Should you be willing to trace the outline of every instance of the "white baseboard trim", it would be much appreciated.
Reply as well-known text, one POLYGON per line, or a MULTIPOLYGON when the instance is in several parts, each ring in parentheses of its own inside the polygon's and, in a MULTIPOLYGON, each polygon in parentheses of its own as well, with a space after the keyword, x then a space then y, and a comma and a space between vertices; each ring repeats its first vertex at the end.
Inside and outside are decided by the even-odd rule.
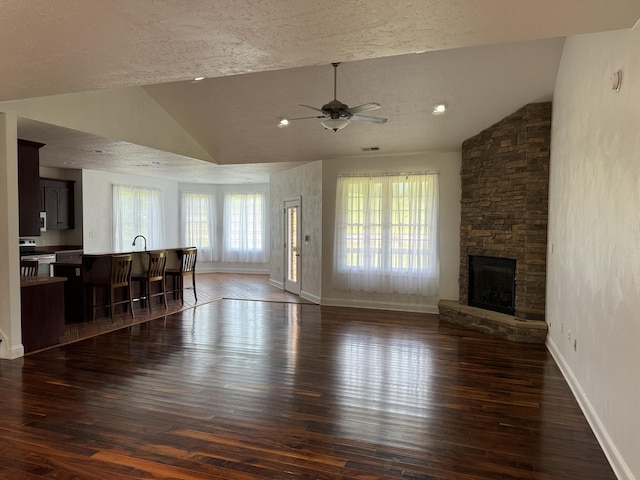
POLYGON ((271 273, 268 269, 256 268, 238 269, 240 268, 230 268, 208 267, 198 267, 195 274, 202 273, 223 273, 246 274, 258 274, 263 275, 271 273))
POLYGON ((269 285, 273 286, 282 290, 284 290, 284 283, 280 281, 276 280, 272 278, 269 278, 269 285))
POLYGON ((439 313, 437 302, 435 305, 429 304, 410 304, 389 302, 357 300, 330 298, 322 298, 321 304, 325 306, 351 307, 358 308, 411 312, 437 314, 439 313))
POLYGON ((321 304, 321 297, 312 294, 308 292, 302 291, 301 290, 300 297, 302 298, 312 302, 316 304, 321 304))
POLYGON ((8 343, 7 343, 5 338, 2 338, 2 340, 0 343, 0 358, 2 359, 13 360, 19 358, 24 357, 24 346, 21 344, 13 346, 9 348, 7 347, 8 343))
POLYGON ((547 335, 546 345, 548 349, 562 373, 579 405, 594 433, 618 480, 637 480, 622 457, 601 421, 575 376, 551 337, 547 335))

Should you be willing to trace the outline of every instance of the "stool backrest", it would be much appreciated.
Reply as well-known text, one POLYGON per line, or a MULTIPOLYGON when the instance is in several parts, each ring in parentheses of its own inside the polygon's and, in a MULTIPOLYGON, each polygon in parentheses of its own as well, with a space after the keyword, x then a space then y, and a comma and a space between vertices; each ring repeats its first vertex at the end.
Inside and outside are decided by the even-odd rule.
POLYGON ((186 248, 182 250, 181 269, 183 273, 193 272, 195 270, 195 266, 197 257, 197 248, 186 248))
POLYGON ((164 276, 166 267, 167 253, 165 250, 160 252, 152 252, 149 254, 148 281, 154 281, 162 279, 164 276))
POLYGON ((124 254, 120 255, 112 255, 111 276, 110 282, 113 287, 124 286, 128 285, 131 281, 132 261, 132 254, 124 254))
POLYGON ((20 272, 21 276, 38 276, 38 260, 21 260, 20 267, 20 272))

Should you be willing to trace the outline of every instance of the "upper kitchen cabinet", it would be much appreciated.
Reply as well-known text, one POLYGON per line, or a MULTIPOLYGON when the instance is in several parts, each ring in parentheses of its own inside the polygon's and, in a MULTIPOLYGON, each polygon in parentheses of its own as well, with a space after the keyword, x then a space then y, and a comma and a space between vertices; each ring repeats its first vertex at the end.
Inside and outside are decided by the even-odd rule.
POLYGON ((19 217, 19 236, 40 236, 40 193, 39 170, 39 149, 45 145, 43 144, 26 140, 18 139, 18 163, 19 217))
POLYGON ((42 208, 46 213, 46 229, 57 230, 70 229, 74 228, 74 182, 70 181, 46 178, 40 178, 40 195, 42 208))

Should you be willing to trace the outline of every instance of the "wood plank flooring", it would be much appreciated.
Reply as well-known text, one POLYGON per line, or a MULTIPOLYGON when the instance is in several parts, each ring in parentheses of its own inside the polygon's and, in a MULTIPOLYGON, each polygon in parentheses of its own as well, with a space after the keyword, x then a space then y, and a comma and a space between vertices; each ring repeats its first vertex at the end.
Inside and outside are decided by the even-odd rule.
MULTIPOLYGON (((433 315, 328 307, 290 302, 285 294, 252 277, 258 283, 248 299, 212 299, 198 306, 11 361, 0 361, 0 479, 239 479, 474 479, 612 479, 616 478, 560 372, 544 346, 511 343, 442 323, 433 315)), ((197 294, 205 291, 203 280, 197 294)))
POLYGON ((185 289, 184 304, 168 295, 166 311, 160 304, 159 298, 155 298, 150 314, 146 308, 142 308, 139 303, 135 302, 134 309, 135 317, 131 318, 130 314, 119 307, 116 311, 113 321, 109 318, 98 318, 92 322, 71 323, 66 325, 65 332, 59 343, 64 344, 88 338, 111 331, 189 309, 202 304, 227 298, 240 299, 253 299, 276 302, 297 303, 310 303, 300 297, 274 287, 268 284, 269 275, 217 274, 211 273, 197 274, 196 288, 199 300, 196 304, 192 289, 185 289))

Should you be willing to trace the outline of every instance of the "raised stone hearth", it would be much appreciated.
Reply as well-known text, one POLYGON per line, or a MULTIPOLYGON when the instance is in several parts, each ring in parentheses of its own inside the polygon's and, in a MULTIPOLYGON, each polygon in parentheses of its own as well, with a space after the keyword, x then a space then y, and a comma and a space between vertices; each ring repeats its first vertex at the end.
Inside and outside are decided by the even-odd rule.
MULTIPOLYGON (((545 320, 546 257, 551 118, 551 102, 526 105, 516 112, 464 142, 462 146, 459 301, 441 301, 439 305, 441 318, 446 321, 518 341, 535 342, 544 341, 547 329, 545 320), (470 260, 482 256, 490 262, 498 259, 514 262, 515 268, 513 307, 508 309, 513 315, 486 310, 494 307, 482 304, 478 308, 477 299, 469 299, 469 284, 470 260)), ((494 292, 488 286, 483 291, 494 292)))
POLYGON ((529 343, 544 343, 546 338, 548 326, 544 320, 520 320, 513 316, 506 314, 461 304, 457 301, 441 300, 439 304, 439 313, 442 320, 467 328, 500 337, 516 342, 529 343))

